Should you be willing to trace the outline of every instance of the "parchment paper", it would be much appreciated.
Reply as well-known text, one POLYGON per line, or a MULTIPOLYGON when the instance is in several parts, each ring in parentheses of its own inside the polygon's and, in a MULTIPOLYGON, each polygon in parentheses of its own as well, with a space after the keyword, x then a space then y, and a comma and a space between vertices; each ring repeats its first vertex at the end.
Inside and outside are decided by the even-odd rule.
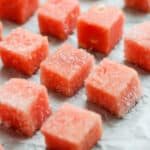
MULTIPOLYGON (((50 102, 51 106, 54 111, 65 102, 69 102, 74 104, 80 107, 86 108, 97 112, 102 114, 103 120, 103 136, 102 140, 97 143, 93 150, 150 150, 150 73, 147 72, 134 65, 129 64, 124 60, 123 47, 123 40, 121 40, 108 57, 121 63, 123 63, 134 68, 138 71, 142 83, 143 93, 144 94, 139 103, 123 119, 117 119, 113 116, 112 116, 104 110, 96 107, 95 105, 86 102, 85 88, 82 88, 74 97, 66 98, 61 95, 57 94, 53 92, 49 92, 50 102)), ((45 146, 44 139, 40 132, 37 132, 37 134, 31 138, 25 138, 15 134, 12 130, 5 129, 0 127, 0 143, 4 146, 6 150, 44 150, 45 146)), ((134 24, 142 22, 146 20, 150 20, 150 15, 142 13, 125 8, 124 9, 123 0, 80 0, 82 8, 82 11, 84 11, 91 5, 96 3, 101 4, 111 5, 115 5, 120 8, 122 8, 125 13, 126 17, 125 32, 127 32, 134 24)), ((0 84, 4 83, 4 82, 13 77, 22 77, 40 83, 39 76, 39 72, 38 72, 30 78, 21 74, 17 72, 12 69, 6 69, 0 62, 0 84)), ((23 27, 36 33, 40 33, 39 32, 36 13, 27 23, 23 25, 23 27)), ((3 20, 4 28, 4 36, 7 36, 13 28, 17 27, 18 25, 3 20)), ((50 49, 53 52, 56 48, 62 44, 62 42, 52 37, 49 37, 50 49)), ((68 39, 69 42, 75 46, 77 46, 76 31, 68 39)), ((98 63, 104 56, 100 54, 93 53, 98 63)))

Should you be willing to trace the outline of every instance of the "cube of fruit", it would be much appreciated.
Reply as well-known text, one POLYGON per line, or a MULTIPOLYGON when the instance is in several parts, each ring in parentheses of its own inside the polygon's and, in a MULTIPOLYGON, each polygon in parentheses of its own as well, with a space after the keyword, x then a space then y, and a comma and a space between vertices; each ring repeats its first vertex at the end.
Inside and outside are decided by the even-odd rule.
POLYGON ((72 45, 66 43, 60 47, 54 54, 50 56, 42 63, 40 68, 41 82, 46 85, 49 89, 59 92, 67 96, 71 96, 83 85, 84 81, 84 80, 88 75, 92 68, 94 63, 94 59, 93 56, 92 56, 83 50, 74 48, 72 45))
POLYGON ((0 119, 5 126, 6 123, 6 125, 18 130, 19 131, 25 135, 30 136, 31 136, 40 128, 42 124, 47 118, 50 114, 50 112, 48 96, 46 89, 44 86, 33 83, 24 79, 15 79, 15 78, 10 80, 6 83, 0 87, 0 119))
POLYGON ((46 144, 48 148, 54 149, 65 150, 90 150, 102 136, 102 124, 101 117, 97 114, 96 113, 85 110, 66 103, 44 123, 41 130, 45 137, 46 144))
POLYGON ((128 7, 132 8, 146 12, 150 12, 150 0, 123 0, 125 1, 125 5, 128 7))
POLYGON ((4 150, 2 146, 0 144, 0 150, 4 150))
POLYGON ((122 35, 123 31, 124 20, 124 16, 121 10, 117 8, 109 6, 107 7, 103 6, 92 6, 88 11, 84 13, 79 17, 77 25, 78 35, 78 42, 80 47, 90 49, 88 50, 93 50, 107 54, 110 52, 120 39, 122 35))
POLYGON ((80 5, 78 1, 76 0, 47 0, 45 4, 40 7, 38 13, 38 17, 39 25, 41 33, 46 34, 52 35, 57 37, 63 40, 67 38, 69 34, 71 34, 76 26, 77 20, 77 18, 80 12, 80 5))
POLYGON ((33 15, 33 14, 36 10, 38 7, 38 0, 29 0, 31 1, 27 0, 0 0, 0 17, 6 19, 13 21, 15 21, 17 23, 21 24, 25 22, 29 17, 33 15))
POLYGON ((134 70, 128 67, 121 64, 118 64, 110 60, 106 59, 104 59, 90 75, 87 79, 85 83, 88 100, 107 109, 108 110, 119 117, 123 117, 123 115, 129 111, 138 101, 141 96, 141 87, 137 72, 134 70))
POLYGON ((0 23, 0 40, 1 42, 2 38, 3 26, 1 22, 0 23))
POLYGON ((137 64, 143 68, 149 71, 150 71, 150 21, 148 21, 134 26, 129 33, 126 34, 125 39, 125 56, 127 60, 135 64, 137 64))
POLYGON ((28 75, 32 75, 38 68, 41 62, 48 54, 48 41, 46 37, 43 37, 40 35, 35 34, 23 29, 19 28, 16 29, 6 38, 1 42, 0 43, 0 52, 2 60, 5 66, 14 68, 19 71, 23 73, 28 75))

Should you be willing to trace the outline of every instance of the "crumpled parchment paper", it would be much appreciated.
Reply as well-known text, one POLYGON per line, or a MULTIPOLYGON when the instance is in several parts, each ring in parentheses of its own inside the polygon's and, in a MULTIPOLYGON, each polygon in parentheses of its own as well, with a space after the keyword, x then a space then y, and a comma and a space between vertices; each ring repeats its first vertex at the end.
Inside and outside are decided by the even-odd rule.
MULTIPOLYGON (((86 102, 85 88, 82 88, 74 97, 66 98, 61 95, 51 92, 49 92, 50 102, 52 109, 55 110, 61 105, 65 102, 69 102, 79 106, 85 108, 95 111, 102 114, 103 120, 103 136, 102 140, 97 143, 93 150, 150 150, 150 73, 147 72, 134 65, 129 64, 124 60, 123 45, 123 40, 121 40, 107 58, 108 57, 113 60, 123 63, 134 68, 138 71, 142 83, 143 93, 144 94, 139 103, 122 119, 117 119, 104 110, 96 107, 95 105, 86 102)), ((40 132, 37 132, 37 134, 31 138, 25 138, 17 135, 11 130, 0 128, 0 143, 4 146, 6 150, 44 150, 45 148, 44 139, 40 132)), ((142 22, 146 20, 150 20, 150 15, 138 12, 130 9, 124 8, 123 0, 80 0, 82 9, 84 11, 93 4, 97 4, 114 5, 120 8, 122 8, 126 16, 125 32, 127 32, 134 24, 142 22)), ((39 72, 38 72, 30 78, 24 76, 17 72, 12 69, 6 69, 0 62, 0 84, 4 83, 4 82, 13 77, 22 77, 40 83, 39 76, 39 72)), ((39 33, 37 18, 36 13, 23 27, 36 33, 39 33)), ((3 20, 4 30, 4 36, 7 36, 12 29, 19 26, 15 24, 8 21, 3 20)), ((52 37, 49 37, 50 49, 52 52, 59 46, 64 43, 52 37)), ((76 31, 66 40, 75 46, 77 46, 76 31)), ((105 56, 95 53, 94 53, 97 63, 105 56)))

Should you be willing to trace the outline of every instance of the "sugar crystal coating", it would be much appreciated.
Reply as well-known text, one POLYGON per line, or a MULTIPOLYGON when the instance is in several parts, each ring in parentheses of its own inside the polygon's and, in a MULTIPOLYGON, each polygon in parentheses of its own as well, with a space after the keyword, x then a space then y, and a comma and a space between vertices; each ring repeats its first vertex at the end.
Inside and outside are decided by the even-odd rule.
POLYGON ((23 134, 28 136, 32 136, 41 126, 42 124, 47 118, 50 114, 51 111, 49 105, 48 99, 48 95, 46 89, 41 85, 36 84, 30 81, 24 80, 26 79, 21 79, 13 78, 0 87, 0 119, 3 125, 7 127, 11 127, 17 130, 23 134))
POLYGON ((102 126, 101 117, 97 114, 93 112, 75 107, 75 106, 66 103, 45 122, 41 130, 45 137, 45 140, 48 147, 53 149, 59 149, 61 150, 68 149, 79 150, 77 149, 84 150, 90 150, 102 136, 102 126))
POLYGON ((45 37, 40 36, 42 35, 35 34, 27 30, 20 28, 16 28, 18 29, 14 29, 7 38, 6 38, 1 42, 0 43, 0 52, 4 65, 8 67, 14 68, 19 71, 23 73, 28 75, 32 75, 38 68, 41 62, 48 54, 48 39, 45 37))
POLYGON ((145 69, 149 71, 150 71, 150 22, 148 21, 146 21, 146 22, 135 25, 125 36, 125 42, 124 40, 125 50, 125 58, 130 62, 136 64, 145 69))
POLYGON ((121 64, 119 64, 108 59, 104 59, 90 75, 87 79, 85 83, 88 100, 102 106, 114 114, 119 117, 123 117, 125 113, 126 113, 137 103, 141 96, 141 87, 137 72, 135 70, 125 66, 121 64))
POLYGON ((37 0, 0 0, 0 18, 7 19, 11 21, 13 21, 17 23, 21 24, 25 22, 31 17, 38 7, 38 5, 39 1, 37 0))
POLYGON ((67 0, 47 0, 39 9, 38 13, 38 17, 39 25, 41 33, 55 36, 63 40, 67 38, 69 34, 71 34, 76 26, 77 20, 78 15, 79 17, 80 9, 80 5, 78 1, 78 0, 69 1, 67 0))
POLYGON ((71 96, 82 86, 85 79, 88 75, 92 68, 94 63, 94 59, 93 56, 92 56, 83 50, 74 48, 72 45, 65 43, 52 55, 47 58, 41 65, 40 70, 41 79, 42 83, 46 85, 48 88, 56 91, 68 96, 71 96))
POLYGON ((96 5, 92 6, 84 13, 79 16, 77 25, 78 37, 78 43, 80 47, 85 48, 90 50, 94 50, 102 53, 107 54, 111 51, 121 38, 123 33, 124 20, 124 16, 123 12, 119 9, 115 7, 107 6, 94 6, 96 5))

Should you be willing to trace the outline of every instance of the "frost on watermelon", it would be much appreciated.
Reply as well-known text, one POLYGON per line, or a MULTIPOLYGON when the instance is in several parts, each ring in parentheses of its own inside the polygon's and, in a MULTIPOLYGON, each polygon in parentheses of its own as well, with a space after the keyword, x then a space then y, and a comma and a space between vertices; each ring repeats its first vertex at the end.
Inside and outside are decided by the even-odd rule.
POLYGON ((125 5, 128 7, 142 11, 146 12, 150 12, 150 0, 123 0, 125 1, 125 5))
POLYGON ((74 48, 73 46, 67 43, 65 43, 52 55, 47 58, 44 62, 42 62, 40 69, 41 78, 41 82, 45 85, 50 89, 61 93, 67 96, 71 96, 76 93, 79 88, 83 85, 85 79, 88 75, 92 68, 94 63, 94 58, 84 50, 74 48))
POLYGON ((0 42, 2 39, 3 27, 2 23, 0 21, 0 42))
POLYGON ((71 34, 76 26, 77 20, 77 18, 80 12, 80 5, 78 1, 79 0, 47 0, 39 9, 38 13, 38 17, 39 25, 41 33, 55 36, 63 40, 67 38, 69 34, 71 34))
POLYGON ((148 21, 143 23, 135 25, 131 30, 131 31, 126 34, 125 39, 125 56, 128 61, 132 63, 136 64, 149 71, 150 71, 150 21, 148 21))
POLYGON ((60 150, 90 150, 102 136, 102 123, 100 115, 90 111, 75 107, 75 106, 66 103, 46 121, 42 127, 41 131, 45 137, 46 144, 48 148, 60 150))
POLYGON ((112 113, 119 117, 123 117, 125 113, 126 113, 137 103, 141 96, 141 87, 137 72, 135 70, 121 64, 119 64, 108 59, 104 59, 91 74, 90 74, 85 83, 88 100, 96 104, 105 108, 111 112, 112 113))
POLYGON ((38 0, 0 0, 0 18, 7 19, 12 21, 16 21, 14 22, 21 24, 28 20, 28 18, 30 18, 36 10, 38 7, 38 0))
POLYGON ((123 12, 119 9, 115 7, 107 6, 92 6, 92 7, 88 9, 88 11, 82 14, 81 15, 78 20, 77 26, 78 36, 78 43, 80 47, 85 48, 90 50, 94 50, 105 54, 108 54, 118 42, 121 39, 123 31, 124 21, 124 16, 123 12))
POLYGON ((16 131, 18 131, 23 134, 27 136, 31 136, 40 128, 42 124, 47 118, 50 114, 51 110, 50 111, 48 96, 46 88, 44 86, 36 84, 30 81, 28 81, 24 79, 19 79, 13 78, 0 87, 0 118, 1 122, 4 126, 16 129, 16 131))
POLYGON ((27 75, 32 75, 38 68, 42 60, 45 59, 48 54, 48 42, 47 38, 37 34, 33 33, 21 28, 16 28, 18 29, 14 29, 10 35, 1 42, 0 43, 0 52, 2 60, 5 66, 13 68, 27 75))

